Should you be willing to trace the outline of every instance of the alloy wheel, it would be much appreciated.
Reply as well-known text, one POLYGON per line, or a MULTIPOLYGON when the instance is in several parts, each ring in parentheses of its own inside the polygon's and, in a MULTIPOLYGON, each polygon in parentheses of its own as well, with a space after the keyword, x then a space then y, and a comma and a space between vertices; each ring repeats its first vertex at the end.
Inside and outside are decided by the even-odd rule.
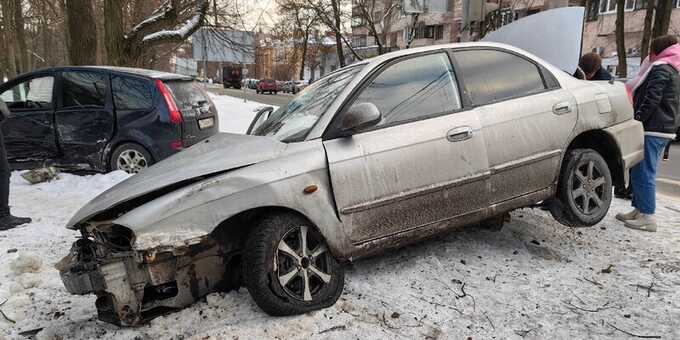
POLYGON ((330 253, 327 246, 320 233, 314 229, 307 226, 301 226, 290 229, 279 241, 274 259, 274 271, 278 279, 278 282, 285 293, 296 300, 307 302, 313 301, 316 295, 331 281, 330 266, 330 253))
POLYGON ((128 173, 135 174, 148 167, 148 161, 144 155, 138 151, 133 149, 129 149, 120 153, 117 159, 117 169, 122 170, 128 173))
POLYGON ((571 195, 574 204, 579 211, 586 215, 595 214, 601 209, 605 207, 605 190, 606 178, 593 160, 578 165, 574 170, 572 177, 571 195))

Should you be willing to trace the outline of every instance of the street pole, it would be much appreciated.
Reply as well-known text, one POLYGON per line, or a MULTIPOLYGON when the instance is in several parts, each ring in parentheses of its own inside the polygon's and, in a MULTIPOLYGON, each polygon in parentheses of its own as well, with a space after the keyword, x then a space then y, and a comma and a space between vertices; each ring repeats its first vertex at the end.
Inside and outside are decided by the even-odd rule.
POLYGON ((460 32, 461 42, 468 42, 470 39, 470 24, 469 20, 470 4, 470 0, 462 0, 462 13, 461 24, 462 32, 460 32))

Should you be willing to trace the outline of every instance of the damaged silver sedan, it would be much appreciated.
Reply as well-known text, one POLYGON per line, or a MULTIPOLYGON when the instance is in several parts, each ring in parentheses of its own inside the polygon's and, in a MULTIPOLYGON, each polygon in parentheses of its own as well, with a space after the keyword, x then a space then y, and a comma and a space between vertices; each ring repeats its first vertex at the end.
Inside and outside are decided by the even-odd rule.
POLYGON ((257 304, 270 315, 298 314, 332 305, 340 297, 344 282, 343 263, 468 225, 491 221, 501 224, 503 215, 517 208, 545 205, 560 223, 574 227, 594 226, 606 216, 612 199, 612 183, 625 184, 628 169, 642 159, 642 126, 633 119, 631 104, 622 83, 580 81, 541 59, 515 47, 493 43, 468 43, 417 48, 388 54, 341 69, 315 82, 284 107, 259 112, 246 135, 220 134, 163 161, 108 190, 81 209, 67 225, 83 234, 58 266, 66 288, 73 294, 96 294, 99 319, 122 325, 135 325, 159 313, 185 307, 210 292, 246 287, 257 304))

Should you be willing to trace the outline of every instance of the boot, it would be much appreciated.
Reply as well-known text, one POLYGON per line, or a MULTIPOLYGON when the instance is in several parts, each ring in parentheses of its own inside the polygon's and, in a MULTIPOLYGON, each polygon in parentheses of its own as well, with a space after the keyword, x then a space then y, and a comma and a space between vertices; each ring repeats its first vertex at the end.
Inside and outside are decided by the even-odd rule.
POLYGON ((10 214, 2 217, 0 217, 0 231, 8 230, 24 224, 30 223, 32 220, 29 218, 21 217, 17 217, 10 214))
POLYGON ((652 232, 656 232, 657 228, 657 223, 655 218, 653 214, 644 214, 640 213, 636 219, 627 221, 625 222, 625 226, 629 228, 639 230, 652 232))
POLYGON ((623 222, 634 220, 638 217, 640 213, 638 209, 637 208, 627 213, 620 213, 616 214, 616 219, 623 222))

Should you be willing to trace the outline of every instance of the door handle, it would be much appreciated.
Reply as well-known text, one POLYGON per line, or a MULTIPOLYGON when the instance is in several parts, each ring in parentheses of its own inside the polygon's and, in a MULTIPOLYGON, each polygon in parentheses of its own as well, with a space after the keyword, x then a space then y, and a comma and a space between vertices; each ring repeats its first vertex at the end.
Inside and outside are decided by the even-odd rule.
POLYGON ((449 142, 458 142, 463 141, 469 139, 473 136, 473 132, 471 127, 467 126, 463 126, 461 127, 453 128, 447 132, 446 137, 449 142))
POLYGON ((556 103, 553 107, 553 112, 558 115, 570 113, 572 111, 570 102, 559 102, 561 103, 556 103))

